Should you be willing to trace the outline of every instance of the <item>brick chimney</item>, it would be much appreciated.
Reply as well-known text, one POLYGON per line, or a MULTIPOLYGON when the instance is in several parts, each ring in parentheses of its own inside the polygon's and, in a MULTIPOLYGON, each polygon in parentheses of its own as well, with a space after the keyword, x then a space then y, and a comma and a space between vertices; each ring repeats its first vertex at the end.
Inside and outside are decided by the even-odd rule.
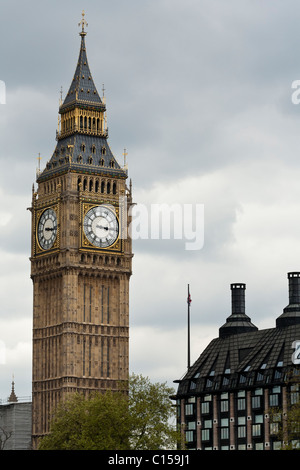
POLYGON ((226 319, 226 323, 219 329, 219 336, 222 338, 232 335, 255 331, 259 328, 252 324, 250 319, 245 313, 245 296, 246 284, 242 283, 235 283, 230 285, 231 291, 231 315, 226 319))
POLYGON ((279 316, 276 320, 276 327, 282 327, 300 324, 300 272, 289 272, 287 275, 288 279, 289 297, 289 302, 288 306, 283 309, 283 314, 279 316))

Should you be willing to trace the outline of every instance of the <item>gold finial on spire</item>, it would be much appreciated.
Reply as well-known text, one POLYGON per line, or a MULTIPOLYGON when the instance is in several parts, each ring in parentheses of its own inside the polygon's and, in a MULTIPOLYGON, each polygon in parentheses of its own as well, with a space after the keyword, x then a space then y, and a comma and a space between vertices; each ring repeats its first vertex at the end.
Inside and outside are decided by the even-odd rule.
POLYGON ((125 147, 123 152, 124 162, 124 166, 126 166, 126 158, 128 154, 126 150, 126 149, 125 147))
POLYGON ((82 18, 78 25, 79 26, 81 25, 82 26, 82 30, 80 34, 82 36, 84 36, 88 33, 86 33, 84 28, 86 27, 84 26, 88 26, 88 24, 85 19, 84 16, 85 18, 85 12, 83 9, 82 14, 82 18))

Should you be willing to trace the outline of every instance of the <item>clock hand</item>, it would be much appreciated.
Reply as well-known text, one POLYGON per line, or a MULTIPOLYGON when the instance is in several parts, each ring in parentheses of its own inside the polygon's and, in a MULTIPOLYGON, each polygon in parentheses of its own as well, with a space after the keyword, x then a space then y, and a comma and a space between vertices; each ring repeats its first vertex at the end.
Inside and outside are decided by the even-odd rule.
POLYGON ((96 225, 97 228, 108 230, 110 228, 106 227, 100 225, 96 225))
POLYGON ((53 231, 54 229, 54 227, 47 227, 46 226, 45 231, 53 231))

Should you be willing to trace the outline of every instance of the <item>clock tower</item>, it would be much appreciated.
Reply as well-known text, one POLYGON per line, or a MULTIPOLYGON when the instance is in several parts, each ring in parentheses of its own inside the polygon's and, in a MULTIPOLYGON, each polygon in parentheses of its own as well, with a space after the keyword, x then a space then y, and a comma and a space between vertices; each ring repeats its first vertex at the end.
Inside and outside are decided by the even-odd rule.
POLYGON ((37 181, 38 189, 33 188, 32 205, 32 235, 31 276, 33 283, 33 351, 32 396, 33 447, 37 446, 38 439, 49 432, 50 420, 59 402, 72 392, 89 393, 95 391, 116 390, 120 382, 128 380, 129 366, 129 283, 132 267, 132 255, 131 240, 126 236, 129 220, 127 208, 132 204, 131 188, 126 185, 127 169, 119 165, 112 152, 108 143, 105 99, 100 97, 94 83, 88 63, 85 43, 86 25, 83 12, 82 22, 80 52, 74 76, 65 99, 60 102, 56 147, 44 170, 38 172, 37 181))

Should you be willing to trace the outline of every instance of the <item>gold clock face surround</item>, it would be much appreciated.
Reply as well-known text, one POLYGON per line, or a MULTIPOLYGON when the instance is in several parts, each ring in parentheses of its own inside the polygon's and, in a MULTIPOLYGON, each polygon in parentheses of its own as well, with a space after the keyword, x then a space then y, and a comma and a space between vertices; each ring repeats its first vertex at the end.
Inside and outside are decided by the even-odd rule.
POLYGON ((94 246, 100 248, 108 248, 115 244, 119 237, 119 222, 117 217, 113 208, 110 208, 104 205, 99 205, 90 208, 84 216, 83 227, 84 234, 88 241, 94 246))
POLYGON ((55 242, 57 235, 57 216, 55 210, 51 208, 46 208, 41 215, 38 222, 37 233, 37 237, 39 245, 42 250, 48 250, 52 248, 55 242))

